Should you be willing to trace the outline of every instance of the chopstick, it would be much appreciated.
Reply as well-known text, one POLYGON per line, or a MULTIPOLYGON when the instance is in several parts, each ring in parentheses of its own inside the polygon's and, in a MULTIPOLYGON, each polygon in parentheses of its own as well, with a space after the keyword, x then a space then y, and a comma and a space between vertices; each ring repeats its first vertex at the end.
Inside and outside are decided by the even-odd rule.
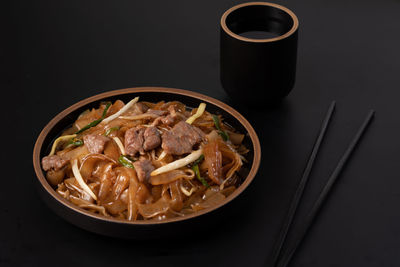
POLYGON ((331 120, 332 115, 335 109, 336 103, 335 101, 332 101, 326 114, 322 124, 318 135, 309 158, 307 164, 292 200, 284 221, 283 225, 280 232, 271 257, 271 262, 266 266, 275 266, 278 260, 281 253, 282 248, 287 236, 287 234, 292 224, 295 215, 305 187, 307 183, 315 160, 321 144, 324 138, 327 129, 331 120))
POLYGON ((370 110, 367 115, 363 123, 359 129, 332 173, 325 186, 321 192, 318 198, 305 221, 302 225, 301 230, 299 234, 296 238, 293 245, 290 249, 285 251, 285 252, 276 266, 279 267, 286 267, 289 263, 306 234, 316 217, 321 208, 331 189, 341 172, 345 166, 353 151, 361 139, 364 133, 368 127, 371 121, 374 116, 375 110, 370 110))

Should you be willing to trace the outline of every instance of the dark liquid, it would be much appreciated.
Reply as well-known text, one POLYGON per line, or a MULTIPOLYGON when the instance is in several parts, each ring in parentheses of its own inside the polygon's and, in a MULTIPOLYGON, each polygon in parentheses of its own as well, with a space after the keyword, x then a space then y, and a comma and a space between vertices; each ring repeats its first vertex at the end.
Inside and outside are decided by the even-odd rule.
POLYGON ((240 36, 252 39, 267 39, 274 38, 279 36, 280 35, 272 32, 262 31, 248 31, 240 34, 240 36))

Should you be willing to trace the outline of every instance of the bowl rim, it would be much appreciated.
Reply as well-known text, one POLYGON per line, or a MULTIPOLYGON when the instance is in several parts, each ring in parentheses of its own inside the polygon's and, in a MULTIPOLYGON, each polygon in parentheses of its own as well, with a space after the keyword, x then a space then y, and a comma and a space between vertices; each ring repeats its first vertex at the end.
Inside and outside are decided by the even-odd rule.
POLYGON ((187 220, 212 212, 229 203, 243 192, 253 180, 258 170, 261 159, 261 148, 258 136, 249 122, 236 110, 221 101, 203 94, 191 91, 181 89, 162 87, 134 87, 132 88, 118 89, 105 92, 86 98, 70 106, 59 113, 52 119, 47 124, 40 133, 35 143, 33 151, 33 165, 37 178, 41 185, 47 192, 51 196, 57 201, 66 207, 82 215, 88 216, 96 220, 120 224, 137 225, 154 225, 165 224, 187 220), (212 104, 225 111, 238 120, 247 131, 253 144, 253 148, 254 154, 253 163, 247 176, 241 185, 230 195, 222 202, 217 205, 185 216, 170 218, 160 221, 149 220, 131 221, 108 217, 90 212, 77 206, 60 196, 50 185, 47 181, 41 168, 40 152, 44 141, 50 131, 59 121, 72 112, 82 107, 91 103, 108 97, 112 97, 120 95, 136 93, 143 93, 141 92, 165 93, 181 95, 198 99, 212 104))

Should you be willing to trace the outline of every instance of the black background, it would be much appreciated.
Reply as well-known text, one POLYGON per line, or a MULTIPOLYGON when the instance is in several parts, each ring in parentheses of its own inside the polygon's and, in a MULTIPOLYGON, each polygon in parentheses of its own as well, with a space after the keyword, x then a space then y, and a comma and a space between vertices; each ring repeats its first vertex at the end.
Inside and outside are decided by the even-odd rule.
POLYGON ((219 19, 224 11, 240 1, 129 1, 15 1, 5 6, 1 60, 4 68, 1 80, 2 172, 0 188, 0 266, 37 266, 48 264, 75 266, 80 264, 129 266, 262 266, 271 249, 325 113, 332 99, 337 101, 337 110, 311 177, 298 218, 303 218, 369 109, 374 108, 377 113, 374 121, 334 189, 318 218, 293 260, 291 266, 400 266, 400 183, 399 168, 400 128, 399 124, 400 40, 400 0, 370 1, 320 0, 294 1, 277 1, 293 10, 300 19, 297 80, 294 90, 278 108, 271 110, 252 110, 240 105, 234 105, 254 126, 261 140, 262 160, 259 174, 246 192, 248 207, 237 212, 241 215, 229 226, 217 225, 205 236, 196 236, 196 228, 184 241, 164 240, 156 242, 123 241, 96 235, 77 228, 52 213, 38 197, 33 186, 35 177, 31 157, 34 143, 40 131, 53 116, 77 101, 107 90, 140 86, 163 86, 187 89, 203 93, 232 104, 219 83, 219 19))

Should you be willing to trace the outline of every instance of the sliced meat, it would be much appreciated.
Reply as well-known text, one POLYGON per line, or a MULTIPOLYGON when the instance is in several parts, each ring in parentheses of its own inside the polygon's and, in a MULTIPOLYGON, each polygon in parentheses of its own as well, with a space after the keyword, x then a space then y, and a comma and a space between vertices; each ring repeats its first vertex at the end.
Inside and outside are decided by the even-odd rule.
POLYGON ((54 155, 50 156, 46 156, 42 158, 42 167, 44 171, 52 170, 56 171, 62 169, 66 164, 67 166, 68 161, 57 155, 54 155))
POLYGON ((88 134, 83 137, 84 145, 86 146, 90 153, 102 153, 104 149, 106 142, 110 140, 109 138, 102 135, 94 134, 88 134))
POLYGON ((125 134, 125 149, 127 154, 131 156, 135 156, 139 152, 140 154, 144 154, 144 151, 148 151, 153 149, 157 147, 161 144, 161 138, 159 133, 156 127, 151 126, 146 128, 146 127, 139 126, 132 128, 128 129, 125 134))
POLYGON ((159 133, 156 127, 151 126, 151 127, 146 128, 146 129, 144 132, 144 140, 143 147, 145 151, 151 150, 157 147, 161 144, 161 138, 159 133))
POLYGON ((194 145, 200 142, 204 138, 204 133, 198 128, 187 123, 183 121, 180 121, 169 131, 164 132, 162 136, 162 147, 166 153, 176 155, 180 155, 191 152, 194 145))
POLYGON ((142 155, 144 152, 143 146, 144 140, 144 135, 145 129, 146 128, 138 126, 140 127, 136 127, 128 129, 125 134, 125 150, 128 155, 133 156, 139 151, 142 155))
POLYGON ((140 182, 144 182, 148 180, 150 176, 150 174, 155 168, 152 164, 150 160, 146 159, 140 159, 139 161, 135 161, 133 164, 137 174, 138 178, 140 182))
POLYGON ((172 105, 168 107, 169 114, 167 116, 161 117, 155 119, 152 124, 153 126, 157 126, 161 124, 167 125, 168 126, 172 126, 177 120, 177 116, 178 118, 174 105, 172 105))
POLYGON ((144 104, 140 102, 136 102, 132 108, 133 110, 133 115, 137 115, 145 113, 150 108, 144 104))

